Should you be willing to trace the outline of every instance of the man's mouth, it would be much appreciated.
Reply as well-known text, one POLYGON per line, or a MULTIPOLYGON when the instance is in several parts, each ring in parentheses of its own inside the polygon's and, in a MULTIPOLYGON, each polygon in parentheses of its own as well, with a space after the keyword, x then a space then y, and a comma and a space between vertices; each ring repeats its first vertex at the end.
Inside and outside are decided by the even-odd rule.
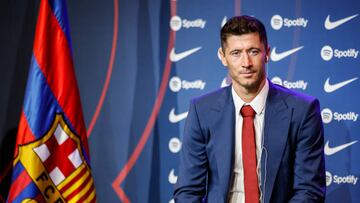
POLYGON ((246 77, 252 76, 252 75, 256 73, 257 72, 253 70, 249 70, 248 69, 240 71, 240 74, 245 76, 246 77))

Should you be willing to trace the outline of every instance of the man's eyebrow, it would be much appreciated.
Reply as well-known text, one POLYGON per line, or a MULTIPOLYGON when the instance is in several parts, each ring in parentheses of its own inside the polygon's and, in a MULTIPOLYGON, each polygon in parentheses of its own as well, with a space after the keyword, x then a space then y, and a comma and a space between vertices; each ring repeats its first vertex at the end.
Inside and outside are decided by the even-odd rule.
POLYGON ((235 48, 229 51, 231 53, 235 51, 240 51, 240 52, 244 49, 237 48, 235 48))
MULTIPOLYGON (((244 49, 239 48, 235 48, 231 50, 229 50, 229 53, 235 52, 240 51, 238 52, 242 52, 244 49)), ((251 47, 245 50, 248 51, 255 50, 260 51, 261 49, 262 48, 255 47, 251 47)))
POLYGON ((251 47, 246 50, 249 50, 256 49, 257 50, 261 50, 261 48, 257 47, 251 47))

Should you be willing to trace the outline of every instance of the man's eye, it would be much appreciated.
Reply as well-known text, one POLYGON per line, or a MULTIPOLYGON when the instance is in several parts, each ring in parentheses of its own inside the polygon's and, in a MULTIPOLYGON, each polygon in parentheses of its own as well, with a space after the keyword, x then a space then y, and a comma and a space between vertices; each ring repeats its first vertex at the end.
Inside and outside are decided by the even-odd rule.
POLYGON ((249 53, 250 56, 257 56, 255 55, 259 54, 259 50, 250 50, 249 53))
POLYGON ((235 51, 231 52, 231 55, 234 56, 239 56, 240 54, 240 52, 238 51, 235 51))

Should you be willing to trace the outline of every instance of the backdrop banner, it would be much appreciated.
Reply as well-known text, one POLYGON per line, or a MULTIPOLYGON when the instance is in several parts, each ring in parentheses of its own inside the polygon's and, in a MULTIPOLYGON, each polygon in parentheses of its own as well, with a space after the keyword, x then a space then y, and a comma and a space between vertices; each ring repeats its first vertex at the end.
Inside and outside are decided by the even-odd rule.
MULTIPOLYGON (((220 28, 231 16, 244 14, 254 16, 263 22, 267 30, 271 54, 267 69, 269 80, 293 90, 317 97, 320 102, 325 131, 325 147, 327 191, 326 202, 360 202, 360 189, 358 179, 360 175, 360 151, 360 117, 360 79, 360 55, 360 1, 352 0, 341 1, 335 0, 304 1, 220 0, 207 1, 203 0, 106 0, 100 1, 90 0, 85 3, 78 1, 67 1, 74 66, 80 92, 89 143, 92 170, 98 202, 158 202, 167 203, 172 202, 173 187, 177 180, 179 155, 185 120, 191 99, 230 84, 227 75, 227 70, 221 63, 217 51, 220 46, 220 28)), ((31 56, 38 8, 38 0, 16 0, 0 2, 0 39, 1 95, 0 102, 0 187, 1 198, 5 201, 8 194, 12 159, 17 127, 19 120, 31 56)))

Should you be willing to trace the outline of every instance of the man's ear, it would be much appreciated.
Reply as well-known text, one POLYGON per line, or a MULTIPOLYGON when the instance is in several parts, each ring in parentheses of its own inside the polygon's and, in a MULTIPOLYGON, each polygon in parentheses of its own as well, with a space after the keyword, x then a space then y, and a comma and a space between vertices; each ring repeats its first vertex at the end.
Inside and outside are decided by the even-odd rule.
POLYGON ((268 45, 266 49, 266 57, 265 60, 266 58, 265 62, 268 63, 270 59, 270 46, 268 45))
POLYGON ((225 53, 224 53, 222 48, 220 47, 218 50, 218 55, 223 65, 227 67, 228 65, 225 57, 225 53))

